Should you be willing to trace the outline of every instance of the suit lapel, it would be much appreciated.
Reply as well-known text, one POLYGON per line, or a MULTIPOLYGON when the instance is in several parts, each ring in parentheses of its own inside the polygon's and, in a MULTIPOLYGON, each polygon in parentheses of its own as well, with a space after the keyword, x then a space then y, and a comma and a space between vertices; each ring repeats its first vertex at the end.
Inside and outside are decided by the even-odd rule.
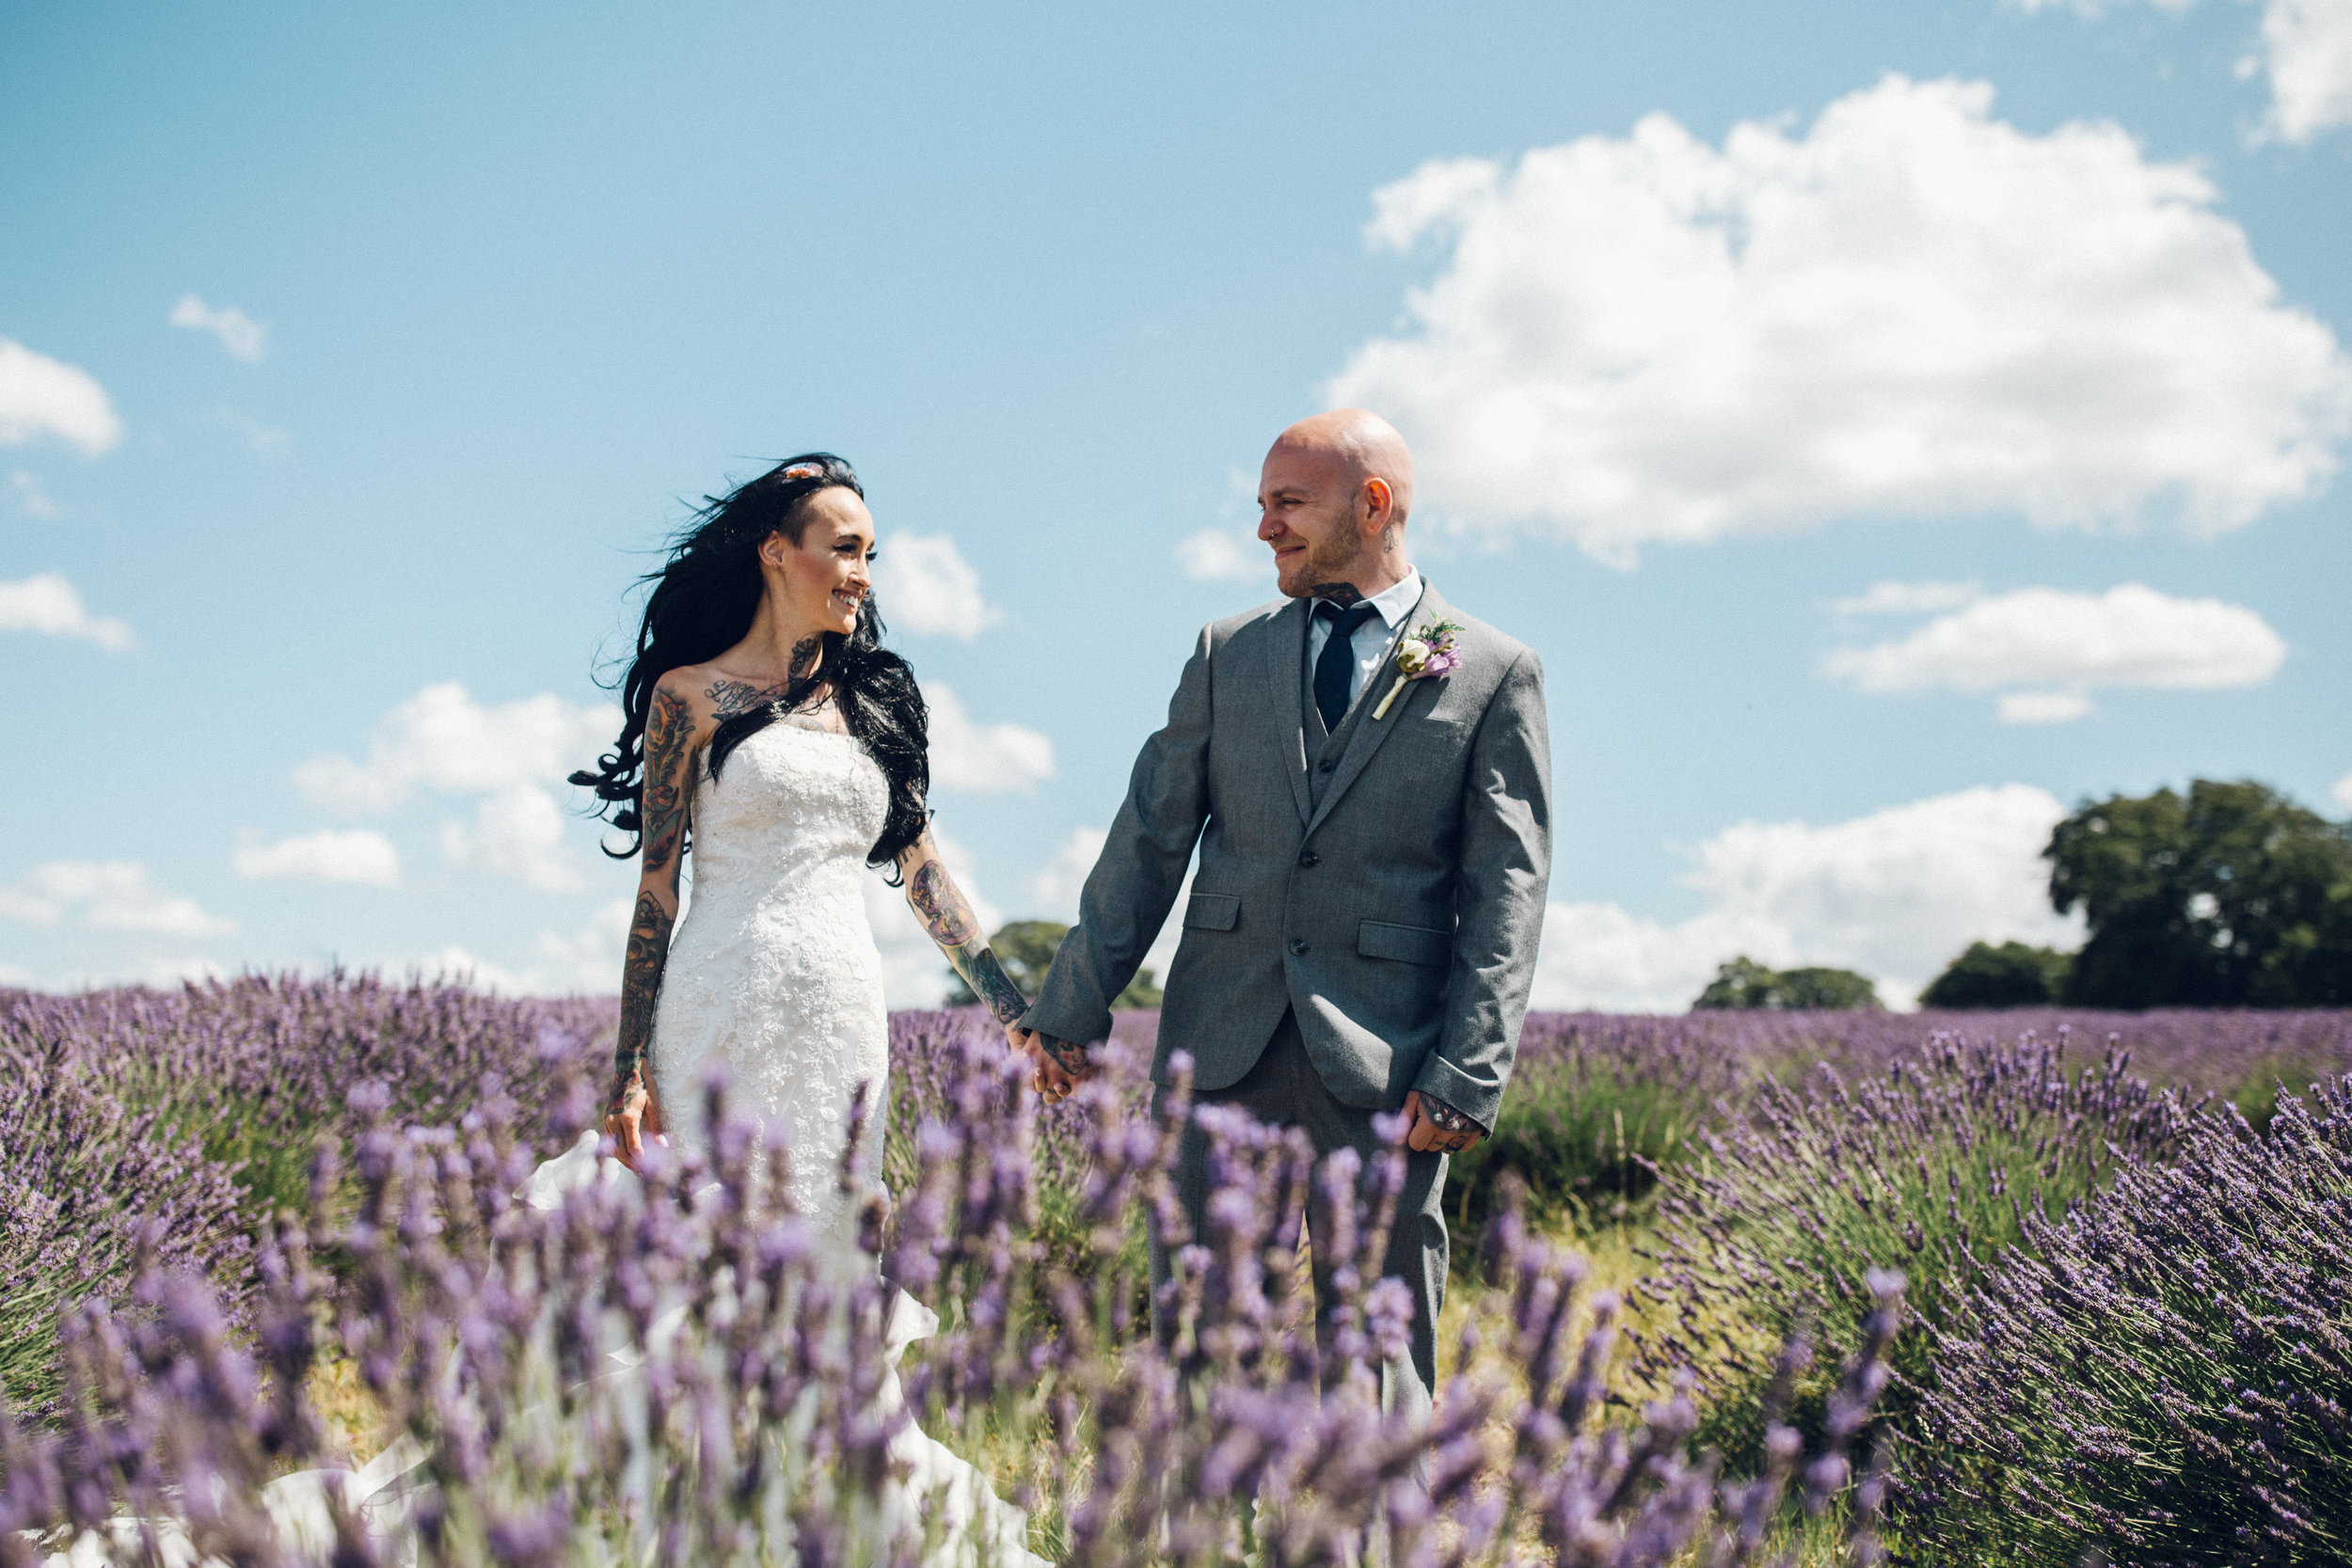
MULTIPOLYGON (((1318 826, 1369 764, 1391 734, 1404 726, 1417 709, 1423 709, 1436 699, 1422 689, 1436 687, 1443 676, 1410 682, 1384 719, 1375 722, 1371 714, 1394 680, 1393 647, 1413 628, 1446 618, 1449 609, 1424 577, 1422 595, 1400 622, 1391 640, 1391 650, 1359 697, 1349 721, 1354 726, 1334 773, 1308 824, 1309 832, 1318 826)), ((1297 657, 1304 661, 1303 641, 1297 657)))
POLYGON ((1269 652, 1263 663, 1267 711, 1276 726, 1278 751, 1282 754, 1290 786, 1302 824, 1310 819, 1313 809, 1307 770, 1305 694, 1302 676, 1307 650, 1310 603, 1294 599, 1265 624, 1269 652))

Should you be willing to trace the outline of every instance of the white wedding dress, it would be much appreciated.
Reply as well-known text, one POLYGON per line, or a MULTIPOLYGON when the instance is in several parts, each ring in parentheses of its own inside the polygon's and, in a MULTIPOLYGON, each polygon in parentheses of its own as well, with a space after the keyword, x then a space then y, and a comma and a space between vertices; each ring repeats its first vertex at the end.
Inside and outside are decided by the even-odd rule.
MULTIPOLYGON (((860 1161, 869 1191, 879 1181, 888 1092, 888 1026, 881 961, 865 909, 866 860, 886 821, 889 791, 884 774, 831 710, 784 716, 739 744, 715 782, 700 758, 691 804, 692 879, 690 904, 672 939, 658 999, 651 1049, 655 1086, 672 1146, 705 1144, 703 1081, 713 1067, 724 1066, 731 1113, 789 1129, 794 1207, 831 1233, 845 1267, 874 1266, 855 1245, 860 1196, 841 1192, 840 1166, 856 1090, 866 1085, 868 1105, 860 1161)), ((966 1568, 975 1563, 1047 1565, 1026 1549, 1026 1513, 998 1498, 977 1469, 908 1421, 891 1441, 891 1455, 906 1471, 888 1500, 943 1541, 924 1568, 966 1568)), ((597 1155, 594 1132, 535 1172, 523 1196, 537 1208, 556 1208, 569 1189, 594 1180, 632 1180, 617 1161, 597 1155)), ((935 1314, 898 1291, 884 1337, 890 1360, 938 1327, 935 1314)), ((894 1406, 900 1398, 895 1370, 887 1372, 881 1398, 894 1406)))
MULTIPOLYGON (((702 1080, 712 1064, 726 1065, 733 1111, 790 1127, 794 1205, 832 1233, 842 1267, 874 1266, 855 1245, 856 1202, 840 1192, 839 1162, 856 1087, 869 1085, 864 1170, 878 1181, 887 1091, 888 1031, 880 959, 864 907, 865 862, 887 817, 887 783, 880 768, 830 713, 786 716, 742 741, 714 784, 701 764, 692 800, 692 899, 668 952, 651 1049, 657 1087, 672 1145, 704 1142, 702 1080)), ((1047 1564, 1026 1550, 1026 1514, 997 1497, 978 1471, 908 1421, 889 1444, 902 1475, 883 1500, 886 1513, 937 1541, 923 1568, 1047 1564)), ((401 1562, 415 1562, 413 1471, 429 1456, 405 1437, 359 1471, 308 1470, 270 1483, 262 1497, 285 1545, 324 1561, 335 1537, 327 1496, 338 1493, 401 1562)), ((595 1131, 536 1169, 520 1196, 542 1211, 562 1207, 566 1192, 593 1182, 636 1180, 620 1162, 600 1154, 595 1131)), ((91 1568, 136 1546, 141 1521, 113 1520, 110 1543, 94 1530, 45 1560, 46 1568, 91 1568)), ((889 1360, 937 1328, 936 1315, 898 1291, 884 1334, 889 1360)), ((197 1565, 201 1560, 175 1521, 148 1521, 161 1531, 167 1563, 197 1565)), ((644 1347, 614 1346, 616 1377, 632 1377, 644 1347)), ((650 1337, 665 1340, 686 1315, 682 1306, 655 1320, 650 1337)), ((880 1397, 894 1406, 900 1399, 895 1370, 887 1370, 880 1397)))

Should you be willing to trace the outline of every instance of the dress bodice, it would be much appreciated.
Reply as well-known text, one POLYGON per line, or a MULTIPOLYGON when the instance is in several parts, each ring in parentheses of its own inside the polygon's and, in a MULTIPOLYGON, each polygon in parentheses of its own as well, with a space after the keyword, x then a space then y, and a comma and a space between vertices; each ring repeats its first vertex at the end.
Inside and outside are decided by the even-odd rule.
POLYGON ((787 715, 747 737, 728 756, 716 780, 699 761, 691 818, 691 898, 672 940, 657 1000, 651 1053, 658 1094, 673 1139, 703 1140, 701 1079, 711 1068, 725 1068, 735 1111, 790 1131, 795 1204, 847 1242, 854 1232, 854 1214, 839 1192, 838 1171, 852 1097, 865 1085, 870 1109, 863 1145, 869 1179, 879 1174, 888 1072, 887 1025, 882 967, 865 909, 866 859, 888 816, 888 781, 860 743, 819 715, 787 715))
POLYGON ((787 714, 748 737, 732 752, 716 780, 710 776, 707 751, 699 760, 691 813, 692 897, 698 907, 712 899, 743 908, 789 895, 836 894, 844 878, 853 887, 888 816, 888 788, 885 777, 854 736, 829 724, 827 714, 787 714))

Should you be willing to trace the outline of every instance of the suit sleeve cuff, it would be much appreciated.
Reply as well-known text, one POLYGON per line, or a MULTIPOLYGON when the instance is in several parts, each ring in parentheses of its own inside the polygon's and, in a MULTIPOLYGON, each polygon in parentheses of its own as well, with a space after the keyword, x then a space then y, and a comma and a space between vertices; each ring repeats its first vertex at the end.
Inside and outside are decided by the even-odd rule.
POLYGON ((1041 1001, 1037 1003, 1019 1020, 1018 1026, 1028 1031, 1044 1034, 1077 1045, 1093 1045, 1108 1038, 1114 1020, 1106 1009, 1090 1020, 1080 1011, 1055 1007, 1041 1001))
POLYGON ((1433 1096, 1478 1122, 1488 1134, 1494 1129, 1502 1100, 1501 1086, 1482 1084, 1433 1053, 1423 1063, 1413 1087, 1422 1092, 1433 1096))

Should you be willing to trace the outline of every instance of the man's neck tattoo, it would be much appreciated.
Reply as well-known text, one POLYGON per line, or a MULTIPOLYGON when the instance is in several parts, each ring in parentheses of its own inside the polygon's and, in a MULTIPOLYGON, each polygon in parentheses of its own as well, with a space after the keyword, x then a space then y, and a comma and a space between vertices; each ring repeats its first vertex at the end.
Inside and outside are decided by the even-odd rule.
POLYGON ((1343 608, 1351 607, 1359 602, 1363 597, 1352 584, 1344 582, 1332 582, 1316 585, 1310 590, 1310 597, 1330 601, 1343 608))

